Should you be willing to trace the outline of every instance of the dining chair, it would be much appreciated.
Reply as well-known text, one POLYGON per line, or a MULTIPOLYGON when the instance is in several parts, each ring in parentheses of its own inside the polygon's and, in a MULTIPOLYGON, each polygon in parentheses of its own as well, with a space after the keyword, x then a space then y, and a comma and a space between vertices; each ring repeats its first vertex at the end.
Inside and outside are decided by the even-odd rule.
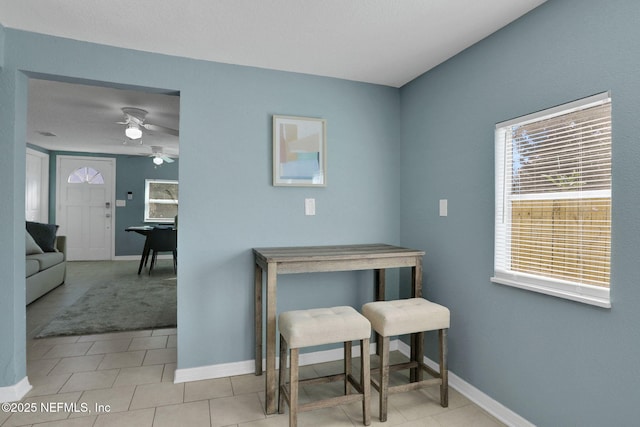
POLYGON ((172 252, 174 272, 177 272, 177 232, 174 228, 160 227, 156 227, 148 234, 148 247, 151 258, 149 269, 149 276, 157 260, 157 254, 160 252, 172 252))

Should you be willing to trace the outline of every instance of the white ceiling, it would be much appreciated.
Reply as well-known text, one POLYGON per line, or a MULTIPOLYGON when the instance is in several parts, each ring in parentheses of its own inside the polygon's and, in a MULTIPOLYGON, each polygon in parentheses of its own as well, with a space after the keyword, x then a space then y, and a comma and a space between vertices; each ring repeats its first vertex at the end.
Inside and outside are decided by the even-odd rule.
POLYGON ((145 122, 173 129, 179 129, 179 96, 94 86, 30 79, 29 88, 27 130, 27 142, 51 150, 137 155, 150 155, 152 151, 151 146, 163 147, 164 154, 178 156, 178 138, 163 132, 143 130, 143 138, 135 141, 126 138, 124 132, 126 126, 118 123, 123 121, 125 117, 121 109, 125 107, 140 108, 147 111, 145 122))
MULTIPOLYGON (((109 45, 191 58, 318 75, 399 87, 489 35, 547 0, 191 0, 108 0, 0 0, 0 23, 6 27, 109 45)), ((30 109, 29 121, 36 129, 55 133, 37 112, 52 108, 50 97, 36 94, 33 101, 43 103, 30 109)), ((113 111, 125 106, 140 107, 115 95, 108 101, 96 103, 113 111)), ((77 101, 67 100, 68 104, 83 104, 83 90, 76 90, 77 101)), ((38 84, 36 90, 57 90, 57 85, 38 84)), ((147 105, 151 116, 155 99, 149 99, 147 105)), ((93 117, 98 121, 105 115, 93 117)))

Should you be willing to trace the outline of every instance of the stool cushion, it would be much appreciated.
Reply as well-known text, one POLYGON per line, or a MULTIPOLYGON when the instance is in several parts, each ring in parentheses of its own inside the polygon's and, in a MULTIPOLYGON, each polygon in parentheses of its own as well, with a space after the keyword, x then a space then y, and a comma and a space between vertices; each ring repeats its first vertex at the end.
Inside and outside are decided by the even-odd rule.
POLYGON ((280 333, 286 340, 290 348, 296 348, 365 339, 371 336, 371 326, 368 320, 353 308, 346 306, 323 308, 283 312, 279 316, 279 327, 280 333))
POLYGON ((362 309, 364 316, 368 318, 374 330, 383 336, 393 336, 425 331, 444 329, 449 328, 450 322, 450 314, 449 309, 445 307, 426 300, 421 298, 406 299, 374 302, 365 304, 362 309))

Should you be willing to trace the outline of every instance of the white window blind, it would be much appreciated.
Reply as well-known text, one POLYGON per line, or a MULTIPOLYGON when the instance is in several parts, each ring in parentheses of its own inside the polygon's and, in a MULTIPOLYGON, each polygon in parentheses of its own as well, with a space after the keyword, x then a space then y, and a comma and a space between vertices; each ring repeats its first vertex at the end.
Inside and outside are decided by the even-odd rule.
POLYGON ((604 93, 496 125, 496 212, 495 235, 495 271, 492 281, 605 307, 609 307, 611 227, 611 101, 608 93, 604 93))

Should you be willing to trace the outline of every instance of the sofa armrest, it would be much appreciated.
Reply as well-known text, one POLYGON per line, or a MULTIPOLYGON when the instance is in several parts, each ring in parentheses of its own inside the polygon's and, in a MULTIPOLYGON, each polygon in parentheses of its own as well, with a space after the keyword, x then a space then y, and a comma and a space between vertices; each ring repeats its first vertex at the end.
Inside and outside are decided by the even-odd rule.
POLYGON ((57 250, 62 253, 65 254, 65 260, 66 258, 66 236, 62 235, 56 236, 56 240, 55 245, 57 250))

